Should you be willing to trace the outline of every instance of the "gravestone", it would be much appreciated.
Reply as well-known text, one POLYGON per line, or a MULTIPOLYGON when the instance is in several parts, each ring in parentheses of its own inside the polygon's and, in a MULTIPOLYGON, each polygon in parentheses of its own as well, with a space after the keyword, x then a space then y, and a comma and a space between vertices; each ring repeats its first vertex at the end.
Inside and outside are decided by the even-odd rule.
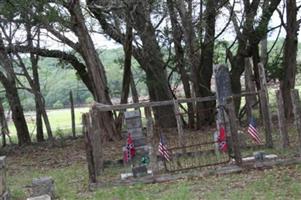
POLYGON ((232 94, 230 77, 228 68, 224 65, 220 65, 216 68, 215 73, 216 90, 217 104, 218 115, 217 118, 217 125, 219 129, 221 125, 225 127, 226 133, 227 135, 228 151, 230 155, 233 154, 237 165, 240 165, 242 161, 241 156, 239 145, 239 141, 237 133, 238 132, 237 125, 237 119, 235 111, 234 101, 233 97, 229 98, 232 94))
MULTIPOLYGON (((151 147, 146 144, 146 137, 143 133, 142 125, 141 116, 140 110, 136 110, 132 111, 129 111, 125 112, 125 118, 127 130, 127 134, 131 134, 131 135, 134 145, 135 150, 136 150, 134 158, 131 161, 132 168, 132 172, 134 177, 142 176, 147 174, 147 167, 149 163, 150 152, 150 148, 151 147)), ((127 149, 126 147, 123 147, 123 152, 126 153, 127 149)))
POLYGON ((132 169, 133 175, 135 178, 138 177, 144 176, 147 175, 147 167, 144 165, 140 166, 139 166, 132 169))
POLYGON ((265 152, 261 151, 257 151, 259 152, 255 152, 253 153, 255 161, 264 161, 264 160, 266 156, 265 152))
POLYGON ((54 182, 52 178, 50 177, 43 177, 39 178, 36 178, 32 180, 32 192, 31 196, 34 197, 42 196, 47 194, 48 195, 52 198, 56 197, 55 196, 54 189, 54 182))
MULTIPOLYGON (((215 79, 216 99, 217 114, 216 119, 217 129, 220 130, 220 126, 224 126, 227 134, 228 133, 230 132, 228 128, 229 127, 225 127, 226 121, 228 121, 228 119, 224 109, 226 104, 226 98, 232 94, 231 86, 228 68, 224 65, 216 65, 214 70, 215 74, 215 79)), ((215 131, 213 137, 214 137, 215 145, 215 153, 219 155, 219 146, 218 141, 219 131, 215 131)))
POLYGON ((218 65, 215 70, 215 76, 216 90, 217 102, 217 106, 225 106, 226 104, 226 98, 232 95, 231 84, 231 82, 228 68, 224 65, 218 65))
POLYGON ((133 111, 129 111, 125 112, 125 119, 128 133, 130 133, 134 143, 135 148, 138 147, 146 145, 146 139, 144 135, 143 134, 142 124, 140 110, 135 110, 133 111))
MULTIPOLYGON (((229 122, 229 119, 225 109, 227 102, 227 97, 231 96, 232 94, 231 84, 229 72, 227 66, 223 65, 217 65, 215 69, 215 78, 216 98, 217 114, 216 121, 218 130, 220 130, 220 126, 224 126, 227 136, 227 142, 228 144, 231 140, 230 141, 229 137, 231 133, 230 127, 228 126, 229 122)), ((220 152, 217 150, 218 146, 217 145, 216 148, 216 153, 220 152)), ((229 144, 228 147, 232 147, 229 144)), ((217 135, 219 134, 217 131, 217 135)))
MULTIPOLYGON (((218 113, 217 114, 217 120, 216 118, 218 130, 219 130, 221 124, 226 125, 224 124, 228 124, 229 120, 226 113, 225 114, 225 109, 227 97, 231 96, 232 95, 231 82, 228 68, 224 65, 219 65, 215 67, 215 71, 216 97, 217 101, 216 104, 218 113)), ((230 131, 229 127, 225 127, 226 131, 229 137, 230 131)))

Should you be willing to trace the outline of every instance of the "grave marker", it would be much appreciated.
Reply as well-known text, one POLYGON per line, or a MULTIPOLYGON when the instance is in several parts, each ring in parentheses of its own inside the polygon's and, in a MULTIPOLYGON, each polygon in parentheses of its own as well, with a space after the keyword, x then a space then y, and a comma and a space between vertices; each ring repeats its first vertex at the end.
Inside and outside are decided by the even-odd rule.
POLYGON ((224 65, 218 65, 215 70, 215 74, 216 92, 217 102, 217 106, 221 105, 224 106, 226 105, 226 98, 232 95, 231 84, 230 75, 229 77, 229 72, 228 68, 224 65))
POLYGON ((220 125, 224 125, 226 130, 226 134, 227 133, 229 137, 230 132, 231 134, 230 127, 226 125, 229 124, 229 120, 227 114, 225 113, 225 109, 227 97, 231 96, 232 94, 230 78, 228 68, 224 65, 218 65, 215 70, 215 74, 216 94, 216 100, 217 100, 216 104, 218 113, 217 114, 217 126, 219 131, 220 125))
POLYGON ((263 64, 259 63, 258 65, 258 69, 260 81, 260 92, 259 92, 261 108, 262 116, 265 129, 265 135, 266 145, 268 148, 272 148, 273 147, 272 134, 272 127, 270 114, 269 107, 268 90, 267 86, 267 82, 266 78, 265 71, 263 64))
POLYGON ((41 178, 36 178, 32 180, 32 197, 36 197, 44 195, 48 195, 52 198, 55 198, 54 187, 54 180, 50 177, 39 177, 41 178))
POLYGON ((135 148, 138 147, 146 145, 146 140, 144 135, 143 134, 142 126, 141 115, 140 110, 136 110, 132 111, 129 111, 125 112, 125 119, 128 132, 129 133, 130 133, 133 139, 134 144, 135 148))
POLYGON ((237 119, 235 114, 234 103, 233 97, 229 98, 232 94, 231 86, 231 82, 228 68, 224 65, 219 65, 215 70, 216 95, 217 101, 217 108, 218 112, 217 121, 217 126, 219 130, 221 124, 224 126, 226 130, 228 147, 230 147, 229 152, 233 151, 236 163, 239 165, 241 164, 241 156, 239 148, 237 133, 237 119), (227 109, 228 113, 225 113, 227 109))
MULTIPOLYGON (((134 177, 138 177, 140 176, 147 175, 147 166, 149 163, 150 152, 150 148, 146 143, 146 138, 144 134, 143 133, 142 125, 141 114, 140 110, 136 110, 132 111, 126 111, 125 114, 125 119, 128 133, 126 134, 131 134, 136 152, 134 157, 132 161, 131 160, 132 168, 132 172, 134 177)), ((123 147, 123 151, 127 151, 126 147, 123 147)))

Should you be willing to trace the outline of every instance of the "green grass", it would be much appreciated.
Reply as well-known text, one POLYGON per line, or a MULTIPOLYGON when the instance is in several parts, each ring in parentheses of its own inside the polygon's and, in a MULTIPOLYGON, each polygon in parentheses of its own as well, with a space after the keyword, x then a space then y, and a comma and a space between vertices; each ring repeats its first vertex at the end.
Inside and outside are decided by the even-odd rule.
POLYGON ((93 199, 102 200, 100 199, 113 200, 133 200, 156 199, 168 200, 171 199, 175 200, 196 199, 250 199, 299 199, 301 192, 301 182, 300 178, 301 174, 301 166, 299 165, 288 168, 275 168, 271 170, 261 171, 253 171, 248 173, 220 176, 212 176, 197 180, 182 180, 169 183, 145 185, 140 184, 132 186, 128 186, 106 187, 90 193, 87 189, 87 171, 84 165, 75 165, 64 168, 44 170, 42 169, 28 170, 16 176, 9 176, 9 185, 12 195, 12 199, 23 199, 28 195, 25 191, 24 186, 30 184, 32 177, 45 176, 45 172, 55 180, 56 192, 59 199, 93 199))
MULTIPOLYGON (((71 113, 70 109, 59 109, 55 110, 47 110, 47 112, 52 130, 55 136, 59 137, 64 136, 71 133, 71 113)), ((26 114, 25 112, 28 128, 32 136, 32 139, 35 139, 35 113, 33 112, 27 112, 26 114)), ((83 107, 85 108, 75 108, 75 121, 77 133, 80 133, 81 129, 81 117, 83 113, 88 112, 89 108, 87 107, 83 107)), ((16 130, 14 125, 12 121, 8 124, 12 139, 16 142, 17 141, 16 136, 16 130)), ((46 131, 44 127, 44 132, 46 136, 46 131)))

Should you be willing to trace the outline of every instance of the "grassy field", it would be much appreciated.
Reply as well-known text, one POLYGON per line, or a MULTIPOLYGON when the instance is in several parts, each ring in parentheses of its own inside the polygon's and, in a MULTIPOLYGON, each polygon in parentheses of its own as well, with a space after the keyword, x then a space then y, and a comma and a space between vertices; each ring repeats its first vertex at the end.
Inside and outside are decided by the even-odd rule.
MULTIPOLYGON (((297 165, 286 167, 275 168, 266 170, 256 170, 243 173, 219 176, 212 176, 195 179, 185 179, 173 182, 158 184, 111 187, 99 189, 92 192, 88 190, 88 174, 85 159, 84 145, 82 139, 75 140, 65 140, 63 146, 53 147, 48 146, 46 143, 38 145, 15 149, 8 154, 8 175, 7 177, 13 200, 18 200, 25 199, 28 195, 28 187, 31 183, 32 178, 36 178, 42 176, 51 176, 55 180, 56 192, 58 199, 74 200, 74 199, 117 200, 137 200, 152 199, 173 200, 210 199, 214 200, 219 199, 237 199, 241 200, 256 199, 300 199, 301 193, 301 165, 297 165)), ((107 148, 112 148, 113 143, 109 143, 107 148)))
MULTIPOLYGON (((70 109, 67 108, 65 109, 47 110, 47 112, 51 126, 52 130, 54 133, 54 135, 58 137, 65 136, 71 133, 71 113, 70 109)), ((33 139, 35 139, 35 113, 33 112, 26 112, 25 114, 29 130, 33 139)), ((83 113, 88 112, 89 108, 87 107, 83 107, 85 108, 75 108, 75 117, 77 133, 80 134, 81 128, 81 117, 83 113)), ((16 130, 14 125, 12 121, 10 121, 8 125, 10 130, 13 141, 16 141, 16 130)), ((46 131, 44 128, 44 132, 46 131)))

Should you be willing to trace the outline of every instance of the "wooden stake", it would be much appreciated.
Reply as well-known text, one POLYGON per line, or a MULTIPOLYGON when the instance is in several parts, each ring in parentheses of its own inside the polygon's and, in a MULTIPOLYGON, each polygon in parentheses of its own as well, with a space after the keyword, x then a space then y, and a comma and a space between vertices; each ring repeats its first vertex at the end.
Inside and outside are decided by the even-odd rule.
POLYGON ((157 158, 156 153, 157 151, 156 144, 157 146, 154 133, 154 120, 153 122, 151 107, 145 107, 144 109, 146 118, 147 120, 147 139, 148 143, 150 146, 150 153, 149 151, 150 157, 150 165, 153 172, 154 175, 156 173, 158 169, 157 162, 157 158))
POLYGON ((229 100, 228 98, 227 106, 226 104, 229 118, 229 124, 226 124, 226 126, 230 127, 231 133, 231 137, 230 137, 232 141, 231 140, 234 155, 236 164, 239 166, 242 164, 242 159, 239 145, 238 134, 237 135, 238 130, 237 125, 238 127, 238 121, 235 112, 234 100, 231 96, 229 100))
MULTIPOLYGON (((245 58, 245 82, 246 92, 255 92, 255 89, 254 84, 252 78, 252 73, 253 65, 252 58, 245 58)), ((245 97, 246 103, 246 107, 247 119, 248 123, 251 119, 252 115, 252 106, 256 101, 256 96, 248 95, 246 95, 245 97)))
POLYGON ((185 145, 185 141, 183 127, 180 114, 179 105, 177 101, 175 99, 174 102, 174 107, 176 118, 178 133, 178 138, 179 136, 178 143, 179 141, 179 146, 184 147, 185 145))
POLYGON ((75 121, 75 117, 74 104, 72 90, 70 90, 70 95, 69 93, 70 97, 71 113, 71 121, 72 125, 71 123, 72 129, 72 135, 74 139, 76 136, 76 132, 75 121))
POLYGON ((269 109, 268 91, 267 87, 267 83, 265 74, 264 67, 261 63, 258 64, 260 83, 261 89, 259 92, 261 108, 262 116, 265 129, 265 135, 266 145, 268 148, 272 148, 273 147, 272 134, 272 130, 271 119, 269 109))
POLYGON ((83 127, 82 129, 84 137, 85 144, 86 156, 88 164, 89 182, 92 183, 96 183, 95 168, 93 158, 93 148, 89 135, 89 131, 92 131, 91 126, 91 118, 90 113, 86 113, 82 115, 82 121, 83 127))
POLYGON ((281 90, 277 90, 276 92, 276 96, 278 109, 277 108, 278 120, 279 130, 282 141, 282 148, 287 148, 289 145, 289 137, 288 137, 286 124, 284 108, 283 98, 282 97, 281 90))

